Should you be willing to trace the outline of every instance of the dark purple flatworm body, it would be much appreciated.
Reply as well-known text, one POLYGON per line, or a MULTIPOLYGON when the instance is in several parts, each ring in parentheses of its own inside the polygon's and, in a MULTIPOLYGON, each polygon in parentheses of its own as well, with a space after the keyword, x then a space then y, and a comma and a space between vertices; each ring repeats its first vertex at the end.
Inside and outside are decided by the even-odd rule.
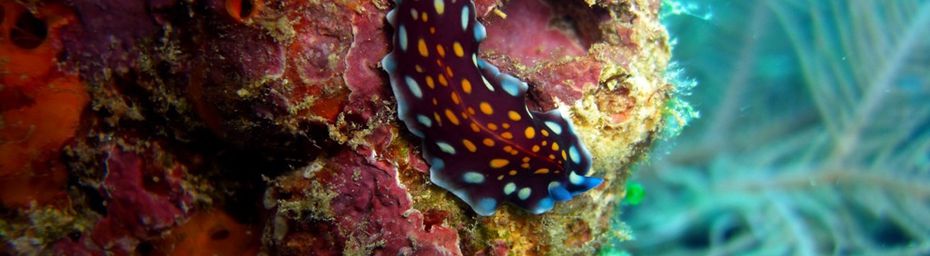
POLYGON ((467 203, 480 215, 491 215, 503 201, 509 202, 536 214, 550 210, 556 201, 567 200, 600 184, 603 179, 583 176, 590 170, 591 156, 578 138, 570 121, 558 110, 542 113, 529 111, 525 103, 526 83, 510 75, 501 73, 496 67, 477 57, 479 43, 486 37, 485 27, 476 20, 474 3, 469 0, 396 0, 396 7, 386 15, 389 22, 394 28, 393 51, 382 59, 382 67, 388 72, 394 94, 397 99, 398 116, 406 125, 410 132, 423 139, 424 157, 430 165, 431 181, 450 191, 467 203))

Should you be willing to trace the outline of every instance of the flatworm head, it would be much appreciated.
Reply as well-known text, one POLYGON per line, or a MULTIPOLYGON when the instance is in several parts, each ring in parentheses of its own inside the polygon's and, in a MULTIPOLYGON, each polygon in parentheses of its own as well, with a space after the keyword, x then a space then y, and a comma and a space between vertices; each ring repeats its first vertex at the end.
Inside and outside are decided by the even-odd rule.
POLYGON ((544 113, 529 111, 525 103, 527 84, 510 75, 502 73, 495 66, 477 57, 479 43, 486 37, 486 29, 476 19, 474 2, 467 0, 398 0, 394 9, 388 13, 387 20, 394 28, 393 51, 383 58, 382 65, 389 75, 393 92, 397 100, 397 114, 411 133, 422 139, 423 156, 430 165, 430 175, 432 182, 450 191, 467 203, 480 215, 490 215, 505 201, 537 214, 550 210, 556 201, 567 200, 600 184, 603 179, 585 176, 590 170, 591 156, 577 136, 569 119, 558 109, 544 113))

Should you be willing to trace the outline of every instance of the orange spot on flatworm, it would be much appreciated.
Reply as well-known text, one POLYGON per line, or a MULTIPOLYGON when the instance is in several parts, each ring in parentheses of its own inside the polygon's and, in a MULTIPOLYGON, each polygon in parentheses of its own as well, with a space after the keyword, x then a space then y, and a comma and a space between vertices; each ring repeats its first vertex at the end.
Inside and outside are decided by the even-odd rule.
POLYGON ((448 86, 448 82, 443 74, 439 74, 438 77, 439 83, 444 86, 448 86))
POLYGON ((487 115, 492 115, 493 113, 493 109, 489 103, 487 102, 480 102, 479 104, 479 108, 481 112, 487 115))
POLYGON ((463 139, 462 142, 468 151, 472 152, 476 152, 477 150, 477 149, 476 145, 469 140, 467 139, 463 139))
POLYGON ((437 53, 438 53, 440 57, 445 57, 446 53, 445 54, 445 50, 443 46, 439 44, 437 44, 436 47, 437 53))
POLYGON ((511 120, 515 121, 519 121, 522 118, 520 114, 514 111, 508 111, 508 116, 511 120))
POLYGON ((426 76, 425 80, 429 88, 431 89, 435 88, 435 83, 432 77, 430 76, 426 76))
POLYGON ((524 134, 527 139, 531 139, 535 137, 536 132, 534 128, 532 127, 527 127, 524 132, 524 134))
POLYGON ((457 125, 460 123, 458 118, 457 117, 450 109, 446 109, 445 112, 446 117, 447 117, 452 124, 457 125))
POLYGON ((462 85, 461 85, 464 92, 470 94, 472 90, 472 86, 468 79, 463 79, 462 81, 462 85))
POLYGON ((495 168, 500 168, 505 166, 509 164, 509 161, 505 159, 492 159, 489 163, 490 167, 495 168))
POLYGON ((429 51, 426 44, 424 39, 422 38, 421 37, 418 41, 418 50, 420 55, 424 57, 428 57, 429 55, 429 51))
POLYGON ((461 100, 457 93, 453 91, 450 95, 451 95, 451 100, 452 100, 454 104, 460 104, 461 102, 461 100))
POLYGON ((456 40, 453 44, 453 48, 455 55, 459 57, 463 57, 464 55, 464 51, 462 45, 457 41, 456 40))
POLYGON ((434 112, 433 115, 434 119, 440 127, 441 125, 442 127, 442 120, 439 115, 438 113, 434 112))

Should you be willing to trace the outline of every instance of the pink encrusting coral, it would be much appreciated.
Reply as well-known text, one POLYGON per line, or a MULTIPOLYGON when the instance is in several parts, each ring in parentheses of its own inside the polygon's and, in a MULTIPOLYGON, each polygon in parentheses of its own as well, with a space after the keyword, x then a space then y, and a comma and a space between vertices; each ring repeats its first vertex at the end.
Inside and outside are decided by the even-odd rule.
MULTIPOLYGON (((325 224, 333 230, 324 234, 316 233, 318 226, 304 226, 300 225, 274 226, 272 233, 285 232, 277 243, 283 251, 343 252, 354 252, 363 255, 373 254, 394 255, 460 255, 458 232, 454 228, 436 224, 427 227, 423 213, 412 207, 412 201, 403 185, 398 182, 398 168, 377 155, 375 150, 366 146, 361 146, 353 150, 346 150, 332 155, 332 160, 323 162, 304 173, 297 173, 298 177, 290 176, 281 177, 278 188, 273 190, 272 196, 288 202, 312 201, 314 208, 301 210, 310 212, 303 213, 319 225, 325 224), (295 187, 297 180, 313 181, 303 185, 322 186, 326 188, 307 188, 295 187), (299 193, 301 189, 311 189, 315 194, 299 193), (308 232, 317 236, 302 236, 308 232)), ((295 214, 291 204, 283 204, 277 207, 282 212, 295 214)), ((381 128, 373 133, 388 135, 390 131, 386 128, 381 128)), ((390 137, 385 137, 383 142, 389 144, 390 137)), ((431 221, 441 223, 441 219, 431 221)))
MULTIPOLYGON (((390 35, 395 32, 384 17, 395 5, 389 0, 308 1, 232 0, 178 1, 71 0, 63 1, 3 3, 6 15, 14 4, 28 11, 56 6, 74 13, 74 19, 50 30, 48 42, 62 41, 61 50, 47 58, 56 75, 67 74, 69 88, 45 78, 37 88, 68 88, 78 92, 73 99, 49 106, 67 107, 68 128, 25 162, 54 163, 61 168, 44 200, 16 198, 16 206, 5 212, 1 233, 9 235, 0 250, 16 253, 103 254, 267 253, 284 255, 401 254, 492 255, 593 254, 607 237, 624 233, 607 232, 632 162, 642 155, 660 128, 670 87, 662 75, 668 59, 667 37, 657 19, 658 0, 623 0, 617 1, 475 0, 475 15, 487 28, 487 39, 477 56, 528 83, 526 106, 534 112, 562 108, 593 156, 590 175, 605 178, 604 184, 537 216, 504 204, 490 217, 477 217, 467 204, 431 182, 420 142, 396 116, 397 99, 379 62, 392 48, 390 35)), ((0 121, 0 134, 25 134, 6 117, 24 109, 9 102, 0 103, 6 119, 0 121)), ((45 125, 52 118, 39 115, 18 119, 45 125)), ((2 87, 0 98, 20 98, 7 87, 2 87)))
MULTIPOLYGON (((80 248, 85 251, 128 253, 134 252, 139 245, 185 222, 193 210, 194 192, 183 186, 187 177, 187 166, 172 159, 158 144, 154 143, 148 147, 141 145, 136 146, 100 145, 99 153, 104 163, 98 167, 104 168, 102 177, 83 177, 85 184, 97 194, 91 196, 100 198, 100 207, 104 208, 101 218, 84 234, 77 238, 66 238, 56 244, 56 250, 63 253, 80 248)), ((130 137, 120 137, 127 144, 138 143, 130 137)))
MULTIPOLYGON (((192 194, 184 189, 181 184, 186 173, 185 167, 178 165, 164 166, 153 158, 144 158, 137 153, 128 152, 116 148, 109 150, 106 162, 106 175, 100 188, 107 206, 106 217, 99 222, 94 231, 94 237, 103 240, 120 240, 113 237, 118 233, 127 233, 131 235, 142 237, 174 226, 186 218, 192 206, 192 194)), ((152 152, 143 152, 144 155, 152 152)))
MULTIPOLYGON (((534 0, 514 0, 507 4, 503 10, 507 13, 506 18, 492 14, 487 17, 488 34, 495 35, 488 38, 483 47, 489 50, 486 54, 491 62, 515 73, 535 86, 532 92, 537 95, 530 103, 540 110, 547 110, 556 107, 556 99, 563 103, 571 103, 580 100, 584 92, 598 85, 603 63, 595 58, 593 54, 589 55, 589 43, 579 35, 580 31, 575 29, 582 24, 571 23, 570 19, 579 17, 565 17, 569 14, 553 12, 553 7, 545 2, 534 0)), ((605 12, 593 8, 589 14, 591 19, 604 19, 605 12)))
POLYGON ((491 15, 487 17, 488 34, 493 35, 484 42, 483 46, 493 50, 497 53, 510 58, 523 65, 534 65, 538 62, 556 59, 564 57, 576 57, 586 55, 586 49, 571 27, 564 27, 572 25, 562 23, 563 27, 552 27, 551 23, 564 17, 555 17, 552 8, 544 2, 533 0, 515 0, 508 3, 503 10, 507 16, 491 15))

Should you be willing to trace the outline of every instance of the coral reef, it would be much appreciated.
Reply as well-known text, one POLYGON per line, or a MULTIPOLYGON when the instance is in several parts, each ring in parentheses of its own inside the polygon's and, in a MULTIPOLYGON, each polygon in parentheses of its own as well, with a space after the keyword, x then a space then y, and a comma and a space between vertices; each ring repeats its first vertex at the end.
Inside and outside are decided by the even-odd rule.
MULTIPOLYGON (((442 216, 431 216, 432 220, 425 222, 425 214, 412 207, 412 201, 404 187, 397 179, 398 171, 390 161, 374 157, 375 149, 360 147, 353 151, 343 151, 333 156, 331 161, 317 162, 301 172, 293 173, 297 176, 281 176, 266 201, 282 205, 267 205, 276 208, 275 223, 267 233, 272 235, 269 240, 283 254, 338 254, 342 252, 355 255, 384 254, 451 255, 463 254, 458 247, 459 237, 455 229, 443 225, 442 216), (320 225, 329 227, 320 229, 320 225)), ((386 127, 376 133, 390 133, 386 127)))
POLYGON ((534 112, 565 108, 593 157, 592 175, 605 178, 605 184, 539 216, 506 205, 490 217, 480 217, 455 196, 431 183, 416 139, 395 116, 395 99, 378 62, 390 49, 387 36, 392 32, 384 17, 393 4, 387 0, 366 1, 158 0, 142 1, 2 1, 0 56, 0 112, 0 182, 2 251, 15 253, 108 254, 254 254, 260 252, 289 255, 432 254, 460 255, 591 254, 612 236, 626 236, 609 230, 632 162, 640 158, 662 129, 673 86, 664 77, 669 56, 666 31, 658 22, 658 0, 600 1, 476 0, 478 19, 486 24, 489 37, 479 56, 530 84, 527 104, 534 112))

